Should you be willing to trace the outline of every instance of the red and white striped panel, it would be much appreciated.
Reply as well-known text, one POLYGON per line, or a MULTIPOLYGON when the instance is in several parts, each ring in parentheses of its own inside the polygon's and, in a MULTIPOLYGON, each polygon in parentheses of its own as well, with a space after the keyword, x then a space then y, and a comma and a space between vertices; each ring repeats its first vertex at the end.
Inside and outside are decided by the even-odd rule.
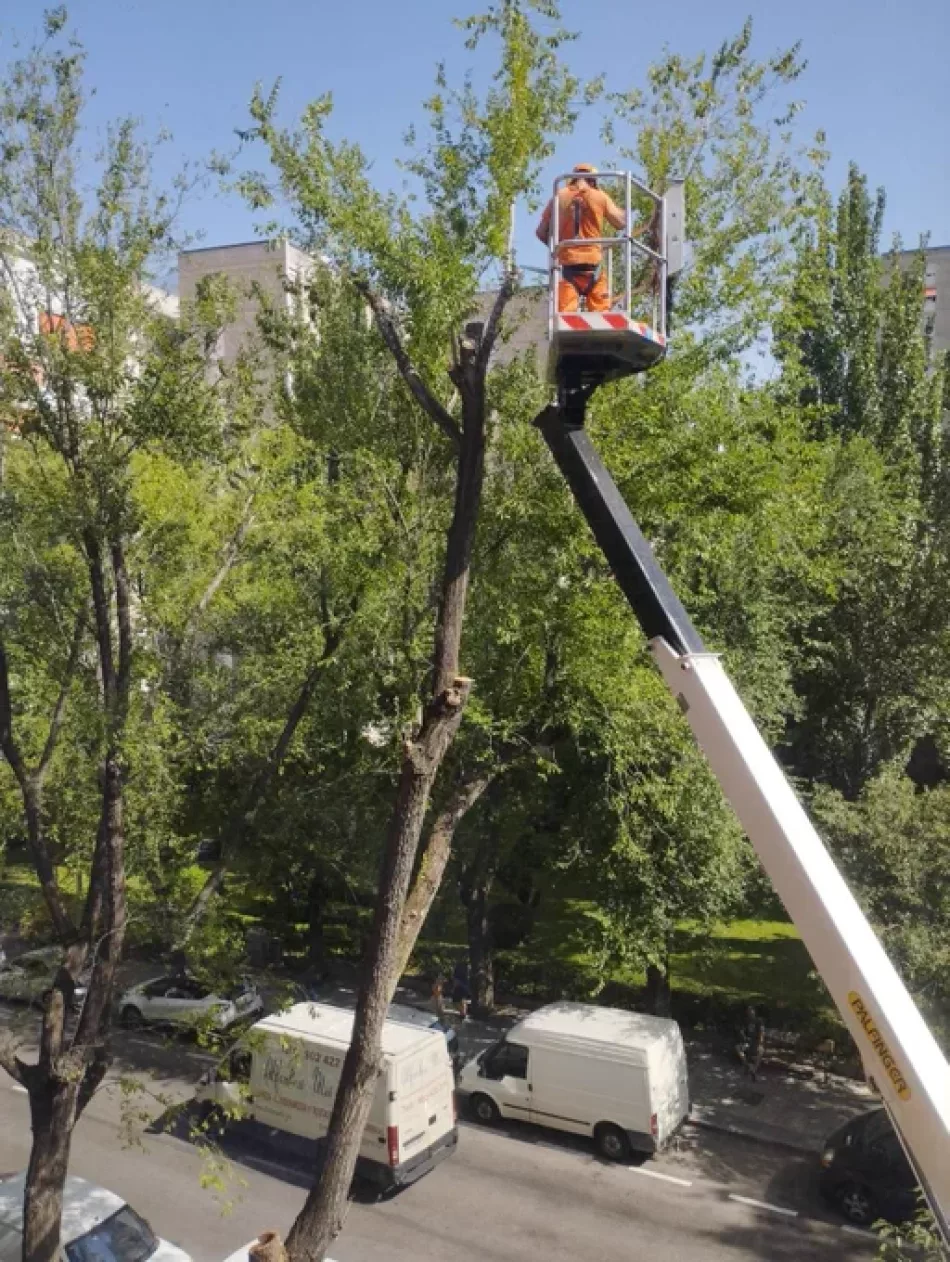
POLYGON ((665 338, 654 330, 650 325, 630 319, 620 312, 584 313, 559 313, 556 317, 556 332, 608 332, 615 331, 630 332, 661 345, 665 345, 665 338))

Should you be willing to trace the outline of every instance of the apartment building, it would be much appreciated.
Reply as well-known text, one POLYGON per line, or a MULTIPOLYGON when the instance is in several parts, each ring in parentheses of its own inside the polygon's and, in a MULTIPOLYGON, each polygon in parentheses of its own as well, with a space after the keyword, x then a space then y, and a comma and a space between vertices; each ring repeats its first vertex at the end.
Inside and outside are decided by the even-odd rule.
MULTIPOLYGON (((922 300, 923 331, 927 339, 929 359, 933 363, 938 356, 950 350, 950 245, 927 248, 924 252, 924 276, 922 300)), ((899 257, 901 266, 909 267, 916 262, 919 252, 915 250, 902 251, 899 257)))
POLYGON ((314 260, 286 239, 272 241, 257 241, 181 251, 178 260, 178 301, 186 302, 194 298, 198 284, 206 277, 217 274, 226 278, 232 285, 237 305, 236 319, 222 332, 216 357, 225 364, 233 362, 242 347, 256 332, 260 293, 276 305, 289 309, 293 301, 292 287, 312 274, 314 260))
POLYGON ((931 358, 950 350, 950 245, 927 249, 925 259, 924 296, 924 329, 929 341, 931 358))

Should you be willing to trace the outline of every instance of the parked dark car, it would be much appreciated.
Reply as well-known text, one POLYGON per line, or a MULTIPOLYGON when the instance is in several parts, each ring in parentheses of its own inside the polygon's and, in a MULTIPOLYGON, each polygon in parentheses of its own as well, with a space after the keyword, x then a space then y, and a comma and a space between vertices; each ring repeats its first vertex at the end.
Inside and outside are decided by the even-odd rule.
POLYGON ((868 1225, 880 1217, 898 1223, 912 1219, 918 1206, 916 1178, 885 1110, 880 1108, 858 1116, 840 1127, 828 1137, 821 1159, 820 1189, 823 1195, 854 1223, 868 1225))

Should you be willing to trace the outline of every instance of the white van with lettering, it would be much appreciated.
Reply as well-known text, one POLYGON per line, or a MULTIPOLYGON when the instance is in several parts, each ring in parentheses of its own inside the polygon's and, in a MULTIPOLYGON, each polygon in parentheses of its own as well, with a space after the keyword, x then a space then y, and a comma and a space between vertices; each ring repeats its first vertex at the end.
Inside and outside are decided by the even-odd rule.
POLYGON ((675 1021, 624 1010, 564 1002, 543 1007, 514 1026, 505 1037, 463 1067, 457 1089, 475 1120, 489 1125, 503 1118, 515 1118, 564 1131, 592 1136, 600 1154, 612 1160, 626 1160, 632 1151, 655 1152, 665 1147, 689 1113, 687 1062, 681 1033, 675 1021))
MULTIPOLYGON (((325 1136, 345 1056, 351 1042, 354 1013, 336 1006, 306 1002, 257 1022, 226 1058, 202 1080, 196 1093, 198 1105, 220 1108, 299 1138, 318 1141, 325 1136)), ((382 1038, 383 1064, 360 1149, 356 1173, 386 1188, 400 1187, 413 1182, 454 1151, 457 1143, 453 1071, 443 1031, 386 1020, 382 1038)))

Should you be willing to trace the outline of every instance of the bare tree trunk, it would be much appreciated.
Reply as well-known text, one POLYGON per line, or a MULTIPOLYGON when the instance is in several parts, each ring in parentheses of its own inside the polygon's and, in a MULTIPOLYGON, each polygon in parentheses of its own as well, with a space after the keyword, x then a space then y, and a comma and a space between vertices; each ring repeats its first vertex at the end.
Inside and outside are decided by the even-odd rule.
POLYGON ((343 1225, 347 1199, 381 1061, 382 1031, 405 952, 404 914, 426 812, 434 780, 458 727, 471 684, 457 672, 471 561, 483 485, 485 444, 485 366, 478 360, 479 340, 471 337, 461 344, 461 357, 453 374, 463 398, 463 423, 460 430, 453 513, 448 532, 439 608, 436 624, 432 691, 419 731, 405 743, 397 796, 386 839, 372 932, 364 960, 364 972, 355 1015, 351 1045, 346 1055, 329 1125, 322 1169, 285 1242, 292 1262, 321 1262, 343 1225))
POLYGON ((405 743, 397 796, 386 839, 372 932, 365 958, 350 1047, 346 1055, 327 1134, 323 1164, 316 1181, 286 1240, 290 1262, 321 1262, 343 1224, 348 1195, 380 1065, 382 1031, 409 939, 403 918, 432 785, 460 723, 472 682, 459 674, 459 659, 472 555, 484 481, 486 410, 485 381, 489 355, 497 335, 502 313, 515 288, 516 277, 506 277, 486 326, 468 326, 451 374, 462 400, 462 423, 460 427, 431 394, 413 369, 385 303, 367 287, 362 288, 376 316, 377 326, 413 396, 458 448, 453 514, 448 531, 436 628, 432 691, 418 732, 405 743))
POLYGON ((328 1130, 322 1170, 285 1242, 291 1259, 320 1259, 341 1229, 359 1147, 372 1102, 374 1085, 380 1068, 382 1031, 398 978, 396 972, 402 917, 425 813, 434 778, 459 725, 470 684, 459 677, 453 686, 429 703, 418 737, 406 744, 397 799, 391 819, 379 882, 379 893, 354 1022, 352 1043, 346 1055, 328 1130))
POLYGON ((668 969, 650 963, 647 967, 647 1003, 650 1010, 655 1016, 669 1017, 671 1013, 671 992, 668 969))
POLYGON ((406 968, 419 933, 441 884, 450 855, 456 830, 464 817, 479 800, 504 765, 500 764, 489 771, 480 772, 462 781, 456 788, 449 800, 436 817, 424 843, 403 914, 397 975, 402 975, 406 968))
POLYGON ((33 1139, 27 1173, 24 1212, 23 1262, 55 1262, 60 1254, 62 1192, 67 1172, 72 1136, 75 1119, 79 1082, 58 1082, 50 1079, 44 1090, 30 1090, 29 1099, 33 1139))
POLYGON ((111 543, 112 599, 107 585, 103 548, 91 530, 85 539, 96 624, 104 712, 109 742, 101 769, 101 812, 84 914, 44 1004, 39 1059, 33 1066, 5 1057, 3 1063, 27 1089, 30 1100, 33 1140, 24 1197, 23 1262, 51 1262, 58 1257, 63 1188, 75 1123, 103 1079, 110 1060, 107 1041, 116 969, 121 956, 126 922, 126 892, 124 860, 123 779, 121 746, 128 710, 132 645, 128 579, 121 542, 111 543), (93 967, 83 1010, 72 1040, 66 1041, 66 1020, 76 981, 92 950, 93 967), (118 642, 113 643, 113 598, 118 642))

